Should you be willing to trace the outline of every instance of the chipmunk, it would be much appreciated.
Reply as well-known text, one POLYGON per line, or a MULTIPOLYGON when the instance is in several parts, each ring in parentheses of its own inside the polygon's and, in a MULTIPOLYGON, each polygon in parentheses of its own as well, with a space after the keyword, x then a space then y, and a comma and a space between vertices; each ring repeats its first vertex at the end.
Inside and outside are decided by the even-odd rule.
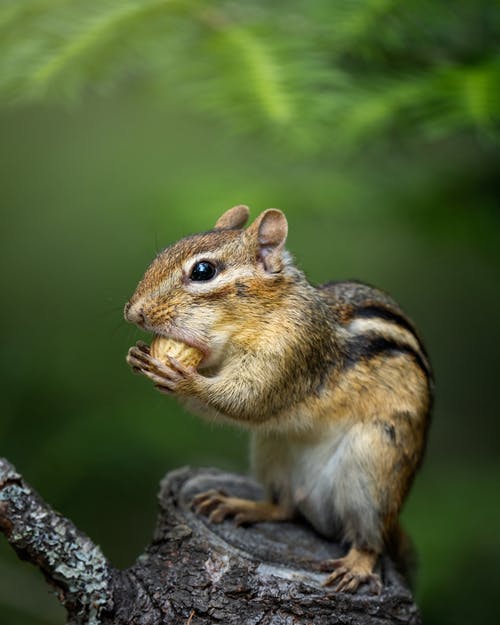
POLYGON ((216 420, 237 424, 252 430, 251 455, 255 475, 265 487, 266 500, 255 502, 212 491, 195 496, 194 506, 216 523, 233 516, 236 524, 287 520, 300 513, 324 537, 339 537, 349 546, 346 556, 321 563, 321 569, 331 573, 324 582, 338 591, 355 592, 362 583, 380 593, 381 580, 374 570, 381 551, 399 536, 398 515, 424 451, 432 397, 432 376, 428 357, 415 327, 392 298, 378 289, 353 281, 312 286, 284 248, 288 229, 286 217, 277 208, 264 211, 244 230, 249 211, 246 206, 235 206, 219 218, 212 230, 187 237, 161 251, 153 261, 124 310, 125 318, 146 331, 180 340, 204 354, 198 367, 189 367, 170 355, 165 363, 151 356, 149 346, 140 341, 128 351, 127 361, 133 369, 150 379, 159 391, 176 396, 196 412, 216 420))

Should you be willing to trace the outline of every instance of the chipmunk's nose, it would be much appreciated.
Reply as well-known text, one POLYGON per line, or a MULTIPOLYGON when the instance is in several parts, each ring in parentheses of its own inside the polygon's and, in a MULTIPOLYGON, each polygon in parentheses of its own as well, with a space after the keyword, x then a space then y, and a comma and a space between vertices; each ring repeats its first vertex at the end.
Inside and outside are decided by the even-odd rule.
POLYGON ((145 316, 143 311, 142 302, 137 302, 133 304, 127 302, 124 309, 124 316, 126 320, 139 326, 143 328, 145 321, 145 316))

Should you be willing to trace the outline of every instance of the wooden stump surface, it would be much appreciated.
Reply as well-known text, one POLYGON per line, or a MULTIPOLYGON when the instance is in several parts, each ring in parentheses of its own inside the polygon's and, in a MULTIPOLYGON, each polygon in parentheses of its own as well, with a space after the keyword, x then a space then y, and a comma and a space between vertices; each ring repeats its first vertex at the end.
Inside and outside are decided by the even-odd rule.
POLYGON ((321 585, 327 575, 318 572, 317 565, 322 560, 343 555, 342 547, 321 537, 305 523, 292 522, 260 523, 246 527, 236 527, 230 518, 219 525, 210 523, 206 517, 195 513, 191 507, 192 496, 210 489, 218 489, 239 497, 258 499, 262 494, 259 486, 248 478, 225 473, 211 469, 200 470, 182 469, 169 474, 163 481, 160 496, 161 513, 152 545, 132 570, 140 579, 150 597, 168 598, 161 609, 175 622, 184 623, 191 619, 190 625, 214 623, 260 625, 325 624, 363 625, 396 623, 417 625, 421 621, 410 591, 388 557, 383 557, 378 567, 385 587, 379 596, 362 589, 355 594, 336 593, 321 585))

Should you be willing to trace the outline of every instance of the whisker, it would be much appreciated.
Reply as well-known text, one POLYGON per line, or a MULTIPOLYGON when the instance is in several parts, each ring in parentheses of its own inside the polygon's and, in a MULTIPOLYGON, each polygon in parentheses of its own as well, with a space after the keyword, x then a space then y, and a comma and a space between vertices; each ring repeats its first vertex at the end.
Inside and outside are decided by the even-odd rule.
POLYGON ((161 250, 161 249, 159 245, 158 237, 158 233, 159 232, 155 231, 154 238, 154 249, 155 249, 157 255, 161 250))

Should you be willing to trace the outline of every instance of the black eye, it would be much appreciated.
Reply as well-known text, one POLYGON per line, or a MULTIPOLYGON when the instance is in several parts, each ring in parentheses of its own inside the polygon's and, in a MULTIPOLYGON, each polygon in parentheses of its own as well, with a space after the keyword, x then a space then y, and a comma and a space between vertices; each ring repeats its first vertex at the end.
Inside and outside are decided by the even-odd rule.
POLYGON ((216 273, 216 269, 214 265, 207 261, 201 261, 196 263, 191 271, 190 279, 194 281, 206 281, 210 280, 215 277, 216 273))

